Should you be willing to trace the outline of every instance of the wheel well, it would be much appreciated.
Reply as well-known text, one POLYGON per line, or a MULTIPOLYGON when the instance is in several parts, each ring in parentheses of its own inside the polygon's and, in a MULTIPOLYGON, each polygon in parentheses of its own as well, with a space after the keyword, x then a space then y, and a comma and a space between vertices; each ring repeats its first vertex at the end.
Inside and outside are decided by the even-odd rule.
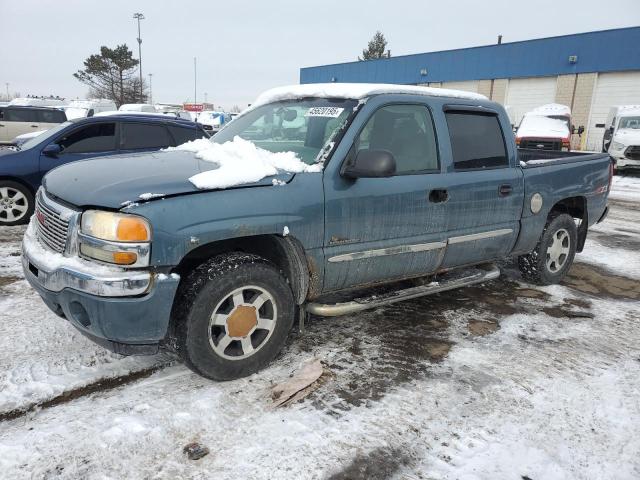
POLYGON ((5 176, 0 176, 0 181, 10 181, 18 183, 27 188, 32 195, 35 195, 35 191, 31 185, 21 179, 15 177, 5 176))
POLYGON ((588 226, 588 212, 586 202, 586 198, 582 196, 578 196, 576 197, 570 197, 557 202, 550 210, 548 218, 549 220, 555 216, 565 213, 580 221, 578 227, 578 241, 576 249, 577 253, 583 250, 586 239, 588 226))
POLYGON ((301 304, 306 300, 309 289, 310 278, 306 255, 300 242, 290 236, 284 237, 273 235, 259 235, 225 240, 210 243, 200 246, 189 252, 181 261, 174 271, 184 278, 194 269, 206 260, 216 255, 233 252, 240 252, 251 253, 263 257, 275 265, 285 277, 290 284, 296 303, 301 304))

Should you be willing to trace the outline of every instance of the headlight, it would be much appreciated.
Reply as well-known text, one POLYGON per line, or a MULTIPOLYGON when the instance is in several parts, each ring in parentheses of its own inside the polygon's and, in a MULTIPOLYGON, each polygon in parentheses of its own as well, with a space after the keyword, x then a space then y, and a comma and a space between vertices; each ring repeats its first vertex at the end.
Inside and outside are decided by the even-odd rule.
POLYGON ((147 219, 134 215, 92 210, 83 213, 81 220, 81 225, 79 237, 79 249, 82 256, 108 263, 125 266, 134 267, 148 266, 150 249, 151 229, 147 219))
POLYGON ((625 145, 619 142, 615 142, 615 141, 611 143, 610 149, 613 150, 623 150, 625 147, 625 145))
POLYGON ((146 242, 151 240, 151 230, 148 221, 141 217, 132 215, 93 210, 90 210, 83 213, 81 223, 81 232, 96 238, 110 241, 125 242, 146 242))

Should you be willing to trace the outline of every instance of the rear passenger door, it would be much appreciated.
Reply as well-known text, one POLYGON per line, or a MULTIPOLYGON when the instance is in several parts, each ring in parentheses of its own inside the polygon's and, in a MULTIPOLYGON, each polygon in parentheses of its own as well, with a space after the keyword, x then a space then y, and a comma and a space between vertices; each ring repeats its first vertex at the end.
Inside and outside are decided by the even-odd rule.
POLYGON ((160 123, 129 122, 121 121, 120 138, 120 149, 121 153, 149 151, 157 150, 175 145, 173 138, 170 134, 166 126, 160 123))
POLYGON ((521 169, 517 168, 515 152, 507 148, 506 134, 503 130, 497 113, 485 108, 457 106, 445 107, 444 113, 448 130, 450 148, 446 154, 451 156, 445 182, 448 197, 446 208, 447 249, 441 267, 445 268, 476 263, 503 257, 509 254, 517 238, 522 210, 524 187, 521 169))
POLYGON ((37 114, 37 110, 32 108, 12 108, 10 107, 5 109, 4 120, 2 123, 6 126, 6 141, 12 141, 16 136, 40 130, 39 120, 37 114))

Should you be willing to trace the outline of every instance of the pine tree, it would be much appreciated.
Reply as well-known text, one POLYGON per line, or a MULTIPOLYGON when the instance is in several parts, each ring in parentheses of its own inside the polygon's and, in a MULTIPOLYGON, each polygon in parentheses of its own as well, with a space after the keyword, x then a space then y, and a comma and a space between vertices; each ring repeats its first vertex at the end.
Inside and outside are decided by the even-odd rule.
POLYGON ((372 38, 368 43, 367 49, 363 50, 362 54, 362 58, 358 57, 359 61, 366 60, 377 59, 385 57, 387 42, 383 34, 379 31, 377 31, 372 38))

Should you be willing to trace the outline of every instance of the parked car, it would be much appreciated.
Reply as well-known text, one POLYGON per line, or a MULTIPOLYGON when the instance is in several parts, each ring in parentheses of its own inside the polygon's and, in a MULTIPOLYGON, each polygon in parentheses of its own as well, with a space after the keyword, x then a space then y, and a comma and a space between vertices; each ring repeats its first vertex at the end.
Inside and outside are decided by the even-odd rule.
MULTIPOLYGON (((0 150, 0 226, 27 223, 34 210, 34 196, 41 183, 43 175, 50 170, 64 164, 93 157, 158 150, 166 147, 179 145, 188 141, 209 136, 196 123, 160 116, 156 117, 138 116, 130 114, 110 117, 93 117, 71 120, 29 140, 15 150, 0 150)), ((157 170, 153 167, 149 172, 151 176, 157 170)))
POLYGON ((194 371, 211 379, 231 379, 254 373, 272 360, 282 348, 296 316, 303 322, 306 314, 340 315, 496 278, 500 271, 492 262, 514 256, 525 278, 544 285, 560 282, 585 244, 588 227, 605 218, 612 171, 609 155, 517 150, 504 107, 477 94, 396 85, 320 84, 277 89, 260 96, 250 109, 221 130, 210 142, 201 141, 172 151, 79 162, 50 171, 37 195, 37 209, 24 238, 22 261, 26 278, 51 309, 93 340, 121 354, 153 354, 161 347, 175 350, 194 371), (385 283, 391 293, 359 298, 356 288, 385 283), (283 132, 282 125, 302 117, 305 136, 283 132), (253 143, 243 138, 250 131, 253 143), (341 291, 341 301, 332 296, 341 291))
POLYGON ((65 113, 61 109, 45 107, 23 106, 10 105, 8 106, 0 107, 0 143, 10 143, 16 136, 27 133, 44 130, 57 126, 67 120, 65 113))
POLYGON ((232 119, 225 112, 217 111, 202 111, 197 114, 197 122, 203 125, 203 127, 212 134, 216 133, 227 123, 232 119))
POLYGON ((608 151, 614 160, 616 170, 621 171, 640 168, 640 105, 629 105, 613 107, 610 112, 607 120, 605 133, 603 141, 603 151, 608 151))
POLYGON ((117 110, 116 104, 112 100, 104 99, 91 99, 87 100, 74 100, 70 102, 68 106, 64 107, 67 119, 90 117, 100 112, 117 110))
MULTIPOLYGON (((571 122, 571 113, 568 106, 557 104, 548 104, 537 108, 525 114, 521 121, 516 131, 516 143, 518 147, 523 148, 560 151, 571 151, 571 134, 576 131, 571 122)), ((577 131, 580 136, 583 132, 584 128, 582 125, 577 131)))
POLYGON ((150 104, 122 104, 118 110, 122 112, 141 112, 156 113, 156 110, 154 106, 150 104))

